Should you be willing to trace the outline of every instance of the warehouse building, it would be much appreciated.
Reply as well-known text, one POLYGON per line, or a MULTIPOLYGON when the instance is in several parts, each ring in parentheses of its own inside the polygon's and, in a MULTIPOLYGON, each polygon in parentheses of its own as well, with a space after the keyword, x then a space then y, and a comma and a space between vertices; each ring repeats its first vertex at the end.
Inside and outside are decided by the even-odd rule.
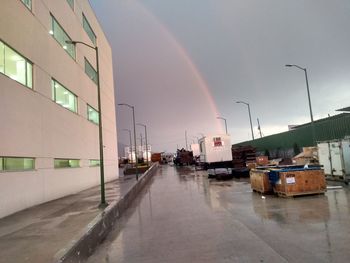
POLYGON ((118 177, 118 161, 112 59, 111 48, 87 0, 2 0, 0 11, 0 136, 0 218, 25 208, 65 196, 99 184, 99 138, 98 83, 95 50, 84 45, 67 43, 66 41, 81 41, 93 47, 98 46, 100 67, 99 71, 103 128, 105 180, 109 181, 118 177))
MULTIPOLYGON (((302 125, 296 126, 292 129, 286 132, 276 134, 257 139, 232 145, 234 147, 250 145, 256 148, 259 155, 269 155, 270 158, 290 158, 294 156, 302 150, 302 147, 308 147, 313 145, 312 132, 312 126, 310 122, 302 125)), ((341 139, 350 137, 350 115, 347 111, 347 109, 350 111, 350 106, 349 108, 340 109, 343 113, 334 116, 321 119, 314 121, 315 129, 315 137, 316 141, 325 141, 341 139)))

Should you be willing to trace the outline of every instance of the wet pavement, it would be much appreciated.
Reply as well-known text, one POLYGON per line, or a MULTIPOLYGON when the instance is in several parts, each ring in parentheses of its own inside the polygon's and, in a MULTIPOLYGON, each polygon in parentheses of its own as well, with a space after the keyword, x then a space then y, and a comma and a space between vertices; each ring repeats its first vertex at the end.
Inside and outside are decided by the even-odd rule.
POLYGON ((153 178, 153 182, 145 188, 129 209, 125 212, 120 221, 120 227, 112 231, 105 241, 90 258, 88 262, 142 262, 146 263, 171 262, 349 262, 350 252, 350 195, 349 188, 330 190, 324 195, 309 196, 286 199, 273 196, 264 196, 251 191, 248 179, 236 179, 225 181, 208 180, 204 171, 195 171, 191 168, 162 166, 153 178))
MULTIPOLYGON (((100 200, 100 187, 97 186, 73 195, 62 198, 24 210, 4 218, 0 219, 0 263, 25 262, 33 262, 38 263, 45 262, 52 262, 55 254, 64 247, 102 211, 98 207, 100 200)), ((106 183, 106 199, 108 203, 119 199, 135 184, 136 180, 134 175, 121 177, 113 182, 106 183)))

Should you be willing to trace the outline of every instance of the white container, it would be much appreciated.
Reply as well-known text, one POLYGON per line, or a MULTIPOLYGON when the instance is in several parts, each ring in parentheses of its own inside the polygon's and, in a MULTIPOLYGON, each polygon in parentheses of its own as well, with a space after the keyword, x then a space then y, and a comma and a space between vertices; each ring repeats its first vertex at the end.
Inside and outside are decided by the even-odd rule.
POLYGON ((344 139, 344 140, 325 142, 318 143, 318 152, 319 160, 320 164, 324 166, 324 170, 326 175, 330 178, 343 180, 348 181, 350 178, 350 139, 344 139))
POLYGON ((215 135, 208 135, 204 137, 199 140, 200 160, 203 163, 208 163, 208 164, 212 163, 232 161, 231 143, 230 136, 231 135, 223 134, 219 134, 215 135))

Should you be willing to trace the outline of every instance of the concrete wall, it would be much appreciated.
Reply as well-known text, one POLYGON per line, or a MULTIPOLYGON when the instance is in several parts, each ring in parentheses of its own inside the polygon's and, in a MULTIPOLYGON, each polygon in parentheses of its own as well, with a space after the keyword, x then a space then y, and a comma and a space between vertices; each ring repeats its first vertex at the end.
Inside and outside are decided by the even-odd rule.
POLYGON ((99 184, 99 167, 89 167, 89 159, 99 159, 98 126, 87 120, 87 103, 97 109, 97 86, 84 72, 84 56, 95 67, 95 51, 81 45, 76 46, 76 60, 72 59, 53 37, 48 33, 51 29, 51 12, 72 39, 93 45, 82 26, 82 12, 87 18, 97 37, 100 59, 100 74, 105 167, 105 177, 107 181, 117 178, 118 174, 117 159, 118 161, 112 59, 111 48, 87 0, 75 0, 74 12, 65 0, 33 0, 32 12, 19 0, 2 0, 0 11, 0 40, 33 62, 33 89, 28 88, 0 73, 0 156, 35 157, 35 171, 0 172, 0 218, 28 207, 61 197, 99 184), (51 78, 55 78, 78 97, 78 113, 73 113, 52 101, 51 78), (68 168, 54 169, 53 158, 80 159, 80 168, 68 168))

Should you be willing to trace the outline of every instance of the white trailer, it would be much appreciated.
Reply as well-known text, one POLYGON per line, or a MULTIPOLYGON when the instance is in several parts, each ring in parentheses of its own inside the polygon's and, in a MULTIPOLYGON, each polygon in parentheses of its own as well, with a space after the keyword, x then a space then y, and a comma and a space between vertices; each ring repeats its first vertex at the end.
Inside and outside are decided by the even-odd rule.
POLYGON ((330 179, 340 180, 344 180, 346 182, 350 181, 350 139, 345 139, 341 140, 322 142, 318 143, 318 152, 319 164, 323 165, 326 176, 330 179))
POLYGON ((197 143, 196 144, 192 144, 191 143, 190 148, 193 153, 193 156, 198 156, 200 155, 199 144, 197 143))
POLYGON ((213 177, 230 176, 232 175, 232 156, 230 135, 226 134, 219 134, 215 135, 208 135, 204 137, 199 140, 200 156, 200 161, 205 169, 208 169, 208 173, 209 177, 213 177))

